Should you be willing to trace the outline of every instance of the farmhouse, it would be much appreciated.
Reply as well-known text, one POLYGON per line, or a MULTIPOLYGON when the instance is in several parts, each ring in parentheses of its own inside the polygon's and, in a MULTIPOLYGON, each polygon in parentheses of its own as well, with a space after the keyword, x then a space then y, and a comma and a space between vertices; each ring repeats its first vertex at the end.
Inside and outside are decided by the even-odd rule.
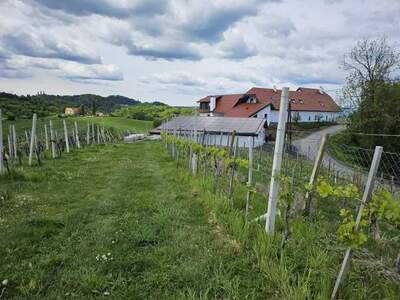
MULTIPOLYGON (((275 89, 253 87, 244 94, 218 95, 209 95, 199 100, 199 112, 200 116, 212 116, 244 118, 261 118, 266 120, 268 125, 272 123, 278 122, 278 115, 280 103, 281 90, 275 89)), ((297 90, 289 92, 291 117, 294 122, 314 122, 327 121, 334 122, 340 115, 341 109, 334 101, 322 88, 318 89, 300 87, 297 90)))
POLYGON ((78 107, 65 107, 64 112, 65 115, 72 116, 76 116, 81 114, 81 109, 78 107))
POLYGON ((198 132, 198 141, 208 145, 229 145, 232 134, 235 130, 235 135, 238 141, 238 146, 241 147, 248 145, 251 137, 252 142, 255 147, 263 145, 265 141, 265 126, 266 120, 259 118, 218 117, 208 118, 210 117, 180 116, 163 124, 159 127, 152 130, 150 133, 155 134, 159 134, 161 130, 165 131, 169 133, 187 137, 194 134, 194 130, 198 132))

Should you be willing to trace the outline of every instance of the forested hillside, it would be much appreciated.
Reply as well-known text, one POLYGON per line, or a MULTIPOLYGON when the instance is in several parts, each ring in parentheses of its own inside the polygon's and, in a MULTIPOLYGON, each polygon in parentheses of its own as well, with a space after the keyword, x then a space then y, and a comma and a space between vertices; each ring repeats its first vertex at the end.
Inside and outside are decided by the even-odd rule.
POLYGON ((12 94, 0 92, 0 107, 5 113, 8 118, 30 118, 35 111, 40 117, 63 113, 65 107, 70 106, 74 107, 83 106, 87 113, 91 113, 94 105, 96 111, 108 113, 125 105, 135 105, 142 102, 137 100, 118 95, 113 95, 105 97, 97 95, 90 94, 74 95, 70 96, 52 95, 19 96, 12 94))

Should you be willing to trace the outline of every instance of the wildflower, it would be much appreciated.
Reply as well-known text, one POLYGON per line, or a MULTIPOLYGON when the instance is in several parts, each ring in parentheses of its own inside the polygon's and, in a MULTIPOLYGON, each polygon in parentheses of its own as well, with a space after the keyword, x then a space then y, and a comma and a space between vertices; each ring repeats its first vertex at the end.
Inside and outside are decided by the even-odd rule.
POLYGON ((2 285, 6 286, 8 283, 8 279, 4 279, 2 282, 2 285))

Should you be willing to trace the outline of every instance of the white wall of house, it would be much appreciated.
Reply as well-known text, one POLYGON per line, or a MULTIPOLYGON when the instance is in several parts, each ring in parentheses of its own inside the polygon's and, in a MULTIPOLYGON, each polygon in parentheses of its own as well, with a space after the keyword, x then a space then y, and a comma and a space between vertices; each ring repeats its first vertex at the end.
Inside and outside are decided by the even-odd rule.
MULTIPOLYGON (((295 115, 298 114, 300 118, 297 122, 318 122, 318 117, 320 117, 319 121, 328 121, 332 122, 336 121, 339 116, 340 118, 340 112, 326 112, 306 111, 292 111, 292 120, 295 120, 295 115)), ((268 125, 272 122, 273 124, 278 122, 279 111, 275 110, 271 110, 271 106, 269 105, 256 113, 253 117, 262 118, 266 118, 268 125)))

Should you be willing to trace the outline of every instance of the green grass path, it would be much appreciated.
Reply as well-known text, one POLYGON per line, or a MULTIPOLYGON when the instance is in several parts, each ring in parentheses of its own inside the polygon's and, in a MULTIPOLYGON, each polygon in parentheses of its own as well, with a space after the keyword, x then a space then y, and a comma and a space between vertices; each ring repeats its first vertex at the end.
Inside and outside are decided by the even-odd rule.
POLYGON ((2 196, 0 203, 0 281, 7 279, 8 283, 4 290, 0 289, 3 298, 49 299, 64 298, 88 299, 106 297, 113 299, 127 298, 132 299, 221 298, 235 298, 254 297, 259 283, 250 273, 253 268, 245 255, 238 255, 237 249, 229 243, 214 223, 210 221, 210 214, 188 185, 182 183, 178 176, 176 167, 162 148, 161 143, 151 142, 100 146, 72 153, 59 160, 47 160, 42 168, 26 169, 23 177, 13 182, 1 178, 0 189, 2 196))

